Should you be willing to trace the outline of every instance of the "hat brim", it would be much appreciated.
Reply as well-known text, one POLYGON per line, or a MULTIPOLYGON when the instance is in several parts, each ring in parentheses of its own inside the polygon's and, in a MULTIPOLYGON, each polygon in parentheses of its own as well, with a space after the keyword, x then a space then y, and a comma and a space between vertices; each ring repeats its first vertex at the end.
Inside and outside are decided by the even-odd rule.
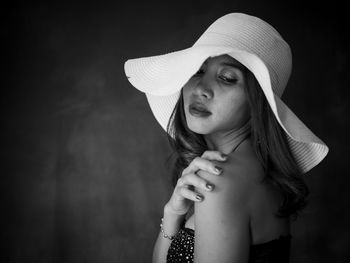
POLYGON ((133 86, 146 94, 147 100, 156 119, 165 131, 171 115, 179 97, 182 88, 208 57, 212 57, 227 54, 237 60, 252 72, 258 81, 277 120, 286 133, 291 150, 302 172, 305 173, 318 164, 327 154, 329 150, 326 144, 313 133, 285 104, 273 91, 269 72, 267 67, 259 57, 251 53, 229 47, 221 46, 194 46, 186 49, 161 55, 127 60, 124 66, 126 75, 133 86))

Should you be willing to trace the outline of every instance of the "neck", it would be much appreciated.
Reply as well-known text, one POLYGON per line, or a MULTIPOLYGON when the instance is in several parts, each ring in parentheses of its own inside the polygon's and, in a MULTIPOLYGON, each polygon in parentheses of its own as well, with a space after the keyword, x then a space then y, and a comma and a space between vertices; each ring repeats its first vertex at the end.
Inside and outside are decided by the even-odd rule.
POLYGON ((210 150, 220 151, 221 153, 228 154, 235 150, 242 141, 249 135, 251 126, 250 125, 250 120, 248 120, 244 125, 237 129, 229 131, 230 132, 220 133, 214 133, 209 135, 205 135, 204 138, 206 142, 209 149, 210 150))

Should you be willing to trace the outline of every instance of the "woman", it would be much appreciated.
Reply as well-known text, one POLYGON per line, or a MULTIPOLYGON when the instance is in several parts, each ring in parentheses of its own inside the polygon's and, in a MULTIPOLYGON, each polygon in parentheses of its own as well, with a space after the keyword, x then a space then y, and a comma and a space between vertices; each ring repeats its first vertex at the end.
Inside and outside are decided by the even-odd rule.
POLYGON ((125 64, 125 71, 131 83, 145 94, 156 119, 167 132, 169 140, 177 155, 174 171, 174 192, 164 208, 164 214, 160 225, 161 229, 153 251, 153 262, 288 262, 291 237, 290 222, 306 204, 308 189, 301 176, 321 162, 328 152, 328 147, 303 124, 280 99, 290 77, 292 61, 290 47, 273 27, 259 18, 239 13, 230 13, 216 20, 190 48, 158 56, 128 60, 125 64))

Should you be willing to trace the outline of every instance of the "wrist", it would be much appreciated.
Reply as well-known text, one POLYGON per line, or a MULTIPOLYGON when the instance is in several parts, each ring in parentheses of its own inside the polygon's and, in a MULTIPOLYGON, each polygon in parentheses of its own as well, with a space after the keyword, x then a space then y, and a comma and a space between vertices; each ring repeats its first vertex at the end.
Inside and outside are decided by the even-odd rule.
POLYGON ((176 212, 172 209, 168 203, 164 206, 164 208, 163 213, 164 211, 164 216, 170 216, 174 218, 184 219, 183 218, 185 217, 186 213, 180 213, 176 212))
POLYGON ((182 224, 185 217, 185 215, 181 215, 174 213, 174 211, 167 205, 165 205, 164 210, 163 218, 161 220, 161 231, 164 238, 166 236, 171 237, 175 236, 180 229, 182 224))

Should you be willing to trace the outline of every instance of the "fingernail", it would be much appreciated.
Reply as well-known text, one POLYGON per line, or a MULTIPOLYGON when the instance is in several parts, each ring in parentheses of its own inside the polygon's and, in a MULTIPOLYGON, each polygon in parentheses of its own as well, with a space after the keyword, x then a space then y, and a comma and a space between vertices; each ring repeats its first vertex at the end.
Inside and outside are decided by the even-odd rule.
POLYGON ((215 172, 218 174, 220 174, 222 172, 222 168, 216 166, 215 168, 215 172))
POLYGON ((221 158, 223 159, 227 159, 228 156, 225 154, 221 154, 221 158))
POLYGON ((206 184, 206 188, 209 190, 212 190, 213 188, 214 187, 210 184, 206 184))
POLYGON ((201 199, 202 201, 202 197, 200 195, 196 195, 196 199, 200 201, 201 199))

